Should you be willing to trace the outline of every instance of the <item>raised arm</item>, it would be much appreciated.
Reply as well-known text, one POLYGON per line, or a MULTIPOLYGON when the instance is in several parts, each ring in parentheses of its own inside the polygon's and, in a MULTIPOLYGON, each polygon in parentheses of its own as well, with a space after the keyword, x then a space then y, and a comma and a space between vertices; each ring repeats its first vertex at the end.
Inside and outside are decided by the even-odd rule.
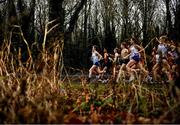
POLYGON ((139 51, 139 53, 144 52, 146 51, 144 51, 145 49, 144 48, 136 44, 135 46, 139 51))
POLYGON ((115 53, 114 62, 116 62, 118 57, 119 57, 119 54, 117 53, 115 53))
POLYGON ((156 36, 156 40, 159 44, 161 42, 159 40, 156 36))
POLYGON ((98 54, 100 53, 96 51, 95 53, 98 55, 99 59, 102 59, 103 58, 101 54, 98 54))

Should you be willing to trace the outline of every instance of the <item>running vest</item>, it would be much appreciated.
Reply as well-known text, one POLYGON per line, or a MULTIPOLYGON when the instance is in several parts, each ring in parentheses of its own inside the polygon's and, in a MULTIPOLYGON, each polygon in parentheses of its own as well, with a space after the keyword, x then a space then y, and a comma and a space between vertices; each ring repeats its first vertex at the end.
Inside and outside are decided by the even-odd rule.
POLYGON ((136 49, 133 45, 131 48, 130 46, 130 51, 131 51, 130 55, 130 59, 132 59, 132 57, 137 56, 141 57, 140 56, 140 55, 138 51, 138 49, 136 49))
POLYGON ((157 49, 158 53, 161 52, 162 53, 162 57, 167 57, 167 49, 165 45, 163 44, 159 44, 157 49))
POLYGON ((94 52, 92 52, 92 57, 91 57, 93 64, 94 64, 99 61, 98 55, 94 52))

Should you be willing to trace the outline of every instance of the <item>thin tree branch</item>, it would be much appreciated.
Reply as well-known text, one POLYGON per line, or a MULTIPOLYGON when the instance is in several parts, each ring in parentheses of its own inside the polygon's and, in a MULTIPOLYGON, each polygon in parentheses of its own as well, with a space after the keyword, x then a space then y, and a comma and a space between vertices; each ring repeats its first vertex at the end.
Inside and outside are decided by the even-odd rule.
POLYGON ((48 34, 55 28, 61 24, 57 24, 55 25, 50 29, 47 31, 47 35, 48 34))
POLYGON ((49 33, 56 27, 60 24, 58 24, 54 25, 50 30, 48 30, 48 26, 58 20, 58 19, 59 18, 55 19, 49 22, 45 25, 44 38, 42 46, 43 48, 43 53, 45 53, 45 47, 47 35, 49 33))
POLYGON ((80 12, 87 0, 81 0, 81 1, 75 11, 70 20, 70 25, 68 29, 68 32, 72 32, 74 29, 74 27, 78 19, 78 16, 80 12))

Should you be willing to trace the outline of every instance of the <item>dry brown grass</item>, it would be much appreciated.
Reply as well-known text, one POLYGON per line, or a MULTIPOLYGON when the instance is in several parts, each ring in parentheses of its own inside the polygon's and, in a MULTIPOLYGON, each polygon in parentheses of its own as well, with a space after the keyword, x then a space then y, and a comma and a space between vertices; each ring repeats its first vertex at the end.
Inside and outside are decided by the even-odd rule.
MULTIPOLYGON (((2 48, 0 52, 0 123, 175 123, 179 122, 179 101, 175 98, 169 95, 169 88, 165 85, 160 85, 140 84, 139 82, 135 82, 132 84, 122 84, 124 83, 117 84, 111 80, 108 84, 92 83, 94 84, 87 84, 86 80, 83 76, 79 76, 80 83, 72 83, 70 78, 65 83, 64 79, 61 79, 62 71, 66 71, 63 62, 63 38, 52 42, 54 43, 51 47, 51 52, 47 51, 50 49, 45 48, 45 41, 43 45, 43 51, 39 55, 37 60, 33 60, 29 46, 20 30, 21 35, 26 43, 28 50, 29 58, 26 62, 22 62, 21 59, 22 54, 20 48, 17 54, 11 52, 11 34, 9 39, 5 40, 2 48)), ((78 71, 83 75, 83 70, 78 71)))

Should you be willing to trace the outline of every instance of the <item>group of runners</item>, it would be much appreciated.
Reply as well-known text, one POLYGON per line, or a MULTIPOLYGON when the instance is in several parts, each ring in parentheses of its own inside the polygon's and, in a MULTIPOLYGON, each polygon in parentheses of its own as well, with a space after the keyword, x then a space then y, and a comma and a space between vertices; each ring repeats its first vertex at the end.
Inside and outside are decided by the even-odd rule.
POLYGON ((99 48, 95 45, 92 46, 92 54, 91 59, 93 63, 91 68, 89 70, 89 76, 88 81, 90 81, 92 77, 93 74, 95 74, 99 81, 104 81, 104 80, 108 81, 109 78, 104 76, 109 72, 112 79, 113 78, 118 83, 125 81, 130 83, 135 80, 139 80, 142 82, 149 82, 153 83, 167 81, 172 80, 175 75, 176 77, 180 75, 178 69, 180 62, 179 56, 178 45, 167 37, 168 36, 162 36, 154 39, 154 47, 152 50, 151 55, 151 59, 149 63, 147 63, 146 58, 145 48, 138 44, 138 42, 135 38, 131 38, 131 39, 125 42, 122 42, 119 47, 115 48, 113 54, 108 53, 106 48, 104 48, 103 53, 101 53, 96 49, 99 48))

